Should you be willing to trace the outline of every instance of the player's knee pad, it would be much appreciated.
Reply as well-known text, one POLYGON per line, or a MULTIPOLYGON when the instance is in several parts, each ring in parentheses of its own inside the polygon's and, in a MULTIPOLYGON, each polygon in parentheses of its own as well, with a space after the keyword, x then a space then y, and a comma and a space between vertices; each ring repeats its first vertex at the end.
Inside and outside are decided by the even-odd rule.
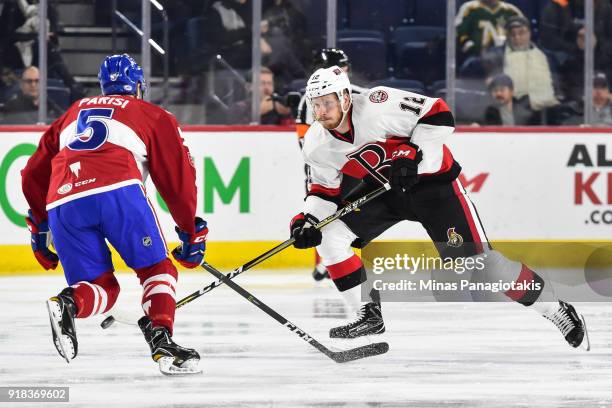
POLYGON ((345 260, 352 256, 354 254, 351 248, 351 244, 357 237, 342 221, 336 220, 331 223, 322 229, 322 239, 321 243, 317 248, 317 250, 322 259, 325 266, 332 265, 345 260))
POLYGON ((334 221, 323 229, 323 238, 320 246, 316 248, 332 279, 340 291, 344 291, 352 288, 360 284, 366 280, 366 274, 361 260, 358 256, 354 254, 351 248, 351 244, 357 237, 342 221, 334 221))
POLYGON ((167 257, 165 260, 153 265, 135 270, 138 277, 143 288, 142 305, 143 310, 148 317, 152 320, 154 326, 166 326, 172 333, 176 301, 176 290, 178 275, 176 268, 167 257))
POLYGON ((77 318, 82 318, 101 313, 105 313, 113 307, 118 297, 120 290, 119 284, 112 270, 103 274, 91 282, 81 281, 72 286, 74 288, 73 295, 77 309, 77 318))

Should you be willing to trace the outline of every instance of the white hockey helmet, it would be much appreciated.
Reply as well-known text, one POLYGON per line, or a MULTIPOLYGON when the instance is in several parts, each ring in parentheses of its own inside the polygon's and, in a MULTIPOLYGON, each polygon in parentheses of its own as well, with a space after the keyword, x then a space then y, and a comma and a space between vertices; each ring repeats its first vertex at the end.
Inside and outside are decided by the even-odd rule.
POLYGON ((347 74, 342 69, 337 66, 333 66, 328 68, 321 68, 315 71, 308 80, 306 88, 306 97, 310 102, 314 98, 334 93, 338 96, 339 101, 342 101, 342 95, 344 90, 346 89, 348 93, 350 101, 352 102, 351 84, 347 74))

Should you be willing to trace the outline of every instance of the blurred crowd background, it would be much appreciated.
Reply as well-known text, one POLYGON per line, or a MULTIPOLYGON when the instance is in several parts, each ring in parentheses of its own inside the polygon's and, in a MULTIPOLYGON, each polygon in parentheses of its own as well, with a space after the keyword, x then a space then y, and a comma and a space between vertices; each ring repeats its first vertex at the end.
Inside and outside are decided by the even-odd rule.
MULTIPOLYGON (((445 99, 452 92, 457 123, 464 125, 529 126, 574 126, 584 124, 587 118, 592 126, 612 126, 612 103, 609 90, 612 73, 612 0, 593 0, 594 23, 586 25, 585 0, 455 0, 454 18, 450 20, 446 0, 337 0, 333 8, 336 15, 329 15, 327 0, 262 0, 257 53, 261 53, 259 68, 260 124, 292 124, 306 81, 322 48, 341 48, 348 57, 352 83, 364 87, 386 85, 445 99), (593 99, 585 102, 585 69, 592 69, 588 95, 593 99), (592 29, 592 55, 586 48, 588 29, 592 29), (447 34, 451 27, 456 40, 450 45, 447 34), (452 85, 446 86, 452 69, 452 85), (447 59, 448 49, 456 51, 447 59)), ((33 124, 39 122, 38 111, 40 92, 47 92, 47 123, 54 119, 76 99, 100 93, 96 74, 104 55, 127 52, 141 62, 141 37, 129 24, 142 28, 142 0, 47 0, 47 20, 41 25, 39 0, 0 0, 0 124, 33 124), (45 24, 47 28, 46 45, 47 89, 40 89, 39 29, 45 24)), ((165 53, 151 49, 150 101, 163 105, 186 124, 251 124, 253 51, 253 0, 158 0, 164 12, 151 8, 151 37, 165 53)))

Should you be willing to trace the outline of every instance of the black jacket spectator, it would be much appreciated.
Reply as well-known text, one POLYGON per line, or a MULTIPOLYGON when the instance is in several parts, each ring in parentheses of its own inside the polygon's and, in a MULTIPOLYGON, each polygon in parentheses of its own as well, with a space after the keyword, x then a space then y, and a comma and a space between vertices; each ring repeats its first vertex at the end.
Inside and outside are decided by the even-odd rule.
POLYGON ((512 98, 512 115, 513 123, 504 123, 502 111, 503 107, 496 105, 490 105, 485 112, 485 125, 492 126, 533 126, 542 124, 539 116, 529 108, 529 101, 527 96, 519 99, 512 98))

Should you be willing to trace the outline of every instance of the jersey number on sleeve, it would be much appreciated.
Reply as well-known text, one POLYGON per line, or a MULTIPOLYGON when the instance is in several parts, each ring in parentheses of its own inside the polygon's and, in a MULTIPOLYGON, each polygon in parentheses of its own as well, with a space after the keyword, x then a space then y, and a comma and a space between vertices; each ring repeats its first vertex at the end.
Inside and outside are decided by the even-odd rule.
POLYGON ((400 102, 399 106, 402 111, 408 111, 415 114, 415 115, 419 116, 421 112, 421 109, 425 103, 426 99, 425 98, 411 97, 405 97, 404 100, 411 103, 400 102))
POLYGON ((76 138, 66 146, 70 149, 78 151, 87 150, 95 150, 102 146, 106 141, 108 136, 108 127, 101 119, 111 119, 115 110, 111 108, 93 108, 91 109, 85 109, 80 111, 77 120, 76 138))

